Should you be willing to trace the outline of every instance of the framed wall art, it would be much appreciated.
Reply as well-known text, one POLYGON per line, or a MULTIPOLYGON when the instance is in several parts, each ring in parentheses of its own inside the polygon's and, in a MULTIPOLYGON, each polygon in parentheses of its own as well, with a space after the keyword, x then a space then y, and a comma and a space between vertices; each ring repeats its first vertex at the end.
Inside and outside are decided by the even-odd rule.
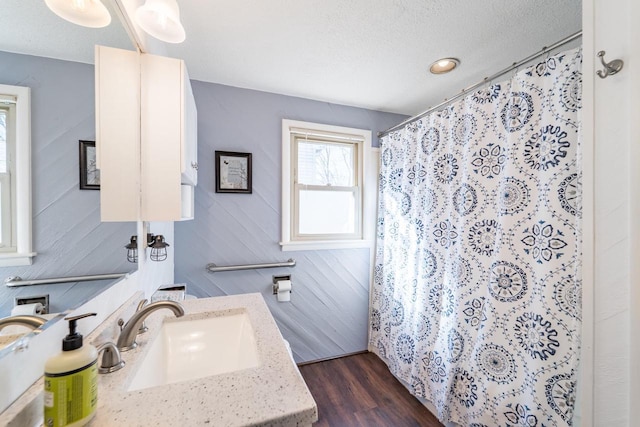
POLYGON ((100 172, 96 166, 96 150, 95 141, 88 141, 80 140, 79 150, 80 178, 80 184, 79 186, 81 190, 100 190, 100 172))
POLYGON ((220 151, 215 151, 215 166, 216 174, 215 183, 216 193, 237 193, 252 194, 252 153, 247 153, 220 151))

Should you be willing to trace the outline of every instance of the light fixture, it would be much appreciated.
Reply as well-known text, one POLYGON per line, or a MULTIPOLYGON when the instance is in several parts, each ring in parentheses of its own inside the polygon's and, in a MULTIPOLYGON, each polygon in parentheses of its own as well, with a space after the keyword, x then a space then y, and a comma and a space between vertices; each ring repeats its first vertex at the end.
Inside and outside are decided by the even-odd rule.
POLYGON ((107 9, 100 0, 45 0, 46 5, 57 15, 64 19, 77 25, 94 28, 100 28, 109 25, 111 21, 111 17, 107 9))
POLYGON ((130 243, 128 243, 125 247, 127 250, 127 260, 132 263, 136 263, 138 260, 138 246, 137 237, 138 236, 134 235, 130 237, 130 243))
POLYGON ((431 64, 429 69, 432 74, 442 74, 447 73, 451 71, 457 67, 460 63, 459 59, 453 58, 443 58, 438 60, 431 64))
POLYGON ((180 14, 178 5, 176 0, 146 0, 146 2, 136 10, 135 17, 137 24, 146 32, 155 38, 168 43, 182 43, 185 39, 185 31, 180 21, 180 14))
MULTIPOLYGON (((146 243, 147 247, 151 248, 150 259, 157 262, 166 260, 168 256, 166 248, 170 246, 169 244, 165 242, 163 235, 155 235, 151 233, 147 233, 147 241, 146 243)), ((130 236, 130 242, 125 247, 127 250, 127 260, 132 263, 138 262, 138 244, 137 235, 130 236)))
POLYGON ((148 245, 151 249, 150 258, 153 261, 163 261, 167 259, 167 247, 171 245, 165 242, 163 235, 147 235, 148 245))

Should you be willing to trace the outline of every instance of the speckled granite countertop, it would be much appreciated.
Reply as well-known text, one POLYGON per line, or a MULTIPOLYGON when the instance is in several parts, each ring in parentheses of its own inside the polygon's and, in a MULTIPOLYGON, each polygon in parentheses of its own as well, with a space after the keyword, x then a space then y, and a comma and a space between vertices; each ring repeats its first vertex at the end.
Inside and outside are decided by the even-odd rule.
POLYGON ((137 336, 138 348, 122 354, 127 365, 120 371, 99 377, 98 410, 90 426, 193 426, 198 425, 221 426, 305 426, 317 421, 317 407, 307 387, 287 350, 281 335, 261 295, 256 293, 242 295, 190 300, 182 302, 186 315, 197 313, 226 311, 245 307, 255 332, 260 363, 258 367, 199 379, 128 392, 129 387, 139 363, 144 357, 152 341, 159 332, 163 321, 174 316, 169 310, 159 310, 151 314, 146 322, 150 332, 137 336))
MULTIPOLYGON (((98 409, 90 427, 142 426, 270 426, 308 426, 317 420, 317 407, 289 352, 261 294, 256 293, 233 296, 188 300, 182 303, 186 316, 197 313, 216 312, 246 308, 255 333, 260 365, 255 368, 189 381, 127 392, 137 368, 166 319, 175 319, 170 310, 158 310, 145 319, 150 331, 137 337, 138 348, 121 354, 127 365, 118 372, 99 376, 98 409)), ((41 425, 43 414, 43 382, 42 377, 0 416, 0 426, 26 426, 41 425)), ((118 333, 117 318, 129 319, 140 297, 130 300, 85 339, 96 347, 106 341, 115 341, 118 333)))

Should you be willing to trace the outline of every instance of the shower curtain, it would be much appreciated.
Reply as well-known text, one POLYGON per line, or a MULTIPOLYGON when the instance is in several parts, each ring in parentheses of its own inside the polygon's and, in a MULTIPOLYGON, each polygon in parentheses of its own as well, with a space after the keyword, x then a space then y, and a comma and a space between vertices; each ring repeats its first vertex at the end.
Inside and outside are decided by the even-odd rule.
POLYGON ((504 81, 470 94, 466 98, 382 138, 376 257, 370 324, 370 349, 381 357, 397 377, 407 382, 413 394, 434 403, 440 420, 467 426, 571 426, 575 398, 580 339, 581 303, 580 254, 581 181, 580 154, 581 51, 577 49, 552 56, 504 81))

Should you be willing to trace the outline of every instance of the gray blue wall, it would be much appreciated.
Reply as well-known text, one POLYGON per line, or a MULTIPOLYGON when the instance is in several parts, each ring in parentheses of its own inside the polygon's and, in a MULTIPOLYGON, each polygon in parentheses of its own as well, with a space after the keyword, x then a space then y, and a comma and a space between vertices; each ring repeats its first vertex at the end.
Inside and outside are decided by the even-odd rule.
POLYGON ((281 222, 281 122, 282 118, 372 130, 374 137, 379 131, 405 120, 405 116, 196 81, 191 81, 198 110, 198 152, 199 174, 195 195, 195 220, 175 224, 176 264, 175 281, 188 283, 190 293, 203 297, 259 292, 263 294, 284 336, 290 343, 297 361, 306 361, 341 355, 366 349, 369 284, 369 249, 282 252, 279 245, 281 222), (253 154, 253 195, 215 194, 214 167, 214 150, 249 152, 253 154), (270 269, 215 273, 205 273, 205 264, 212 262, 222 265, 282 261, 291 257, 297 261, 296 268, 270 269), (293 289, 290 303, 278 303, 271 293, 271 282, 273 274, 292 274, 293 289))
MULTIPOLYGON (((373 134, 403 120, 403 116, 194 81, 193 86, 199 116, 199 184, 196 190, 196 220, 175 224, 176 282, 189 282, 190 292, 201 297, 254 292, 262 292, 284 335, 291 343, 297 360, 304 361, 339 355, 366 349, 369 266, 369 251, 365 249, 322 251, 280 252, 280 215, 281 119, 285 118, 373 130, 373 134), (214 192, 214 150, 245 151, 253 153, 253 195, 218 194, 214 192), (206 263, 231 264, 284 260, 294 257, 299 264, 293 269, 258 270, 210 274, 203 271, 206 263), (291 303, 277 303, 271 293, 271 275, 291 272, 294 289, 291 303)), ((38 254, 32 266, 0 268, 0 280, 12 275, 34 278, 131 270, 133 265, 126 262, 123 246, 131 234, 135 234, 135 225, 130 223, 99 223, 99 192, 78 189, 78 139, 95 139, 93 67, 89 65, 0 52, 0 84, 20 85, 32 87, 33 215, 34 249, 38 254)), ((78 304, 98 289, 80 284, 10 289, 0 285, 0 316, 6 315, 16 294, 50 293, 54 307, 78 304)))
MULTIPOLYGON (((27 278, 36 278, 127 271, 133 270, 136 266, 126 261, 123 247, 135 230, 135 223, 100 223, 99 192, 94 190, 79 190, 78 140, 95 140, 94 68, 90 65, 31 56, 0 52, 0 84, 27 86, 31 88, 32 116, 32 198, 34 251, 38 253, 32 266, 0 268, 0 282, 8 276, 17 275, 27 278)), ((102 283, 63 284, 10 289, 0 284, 0 317, 8 315, 16 295, 50 294, 53 308, 59 310, 83 302, 106 285, 102 283)))

